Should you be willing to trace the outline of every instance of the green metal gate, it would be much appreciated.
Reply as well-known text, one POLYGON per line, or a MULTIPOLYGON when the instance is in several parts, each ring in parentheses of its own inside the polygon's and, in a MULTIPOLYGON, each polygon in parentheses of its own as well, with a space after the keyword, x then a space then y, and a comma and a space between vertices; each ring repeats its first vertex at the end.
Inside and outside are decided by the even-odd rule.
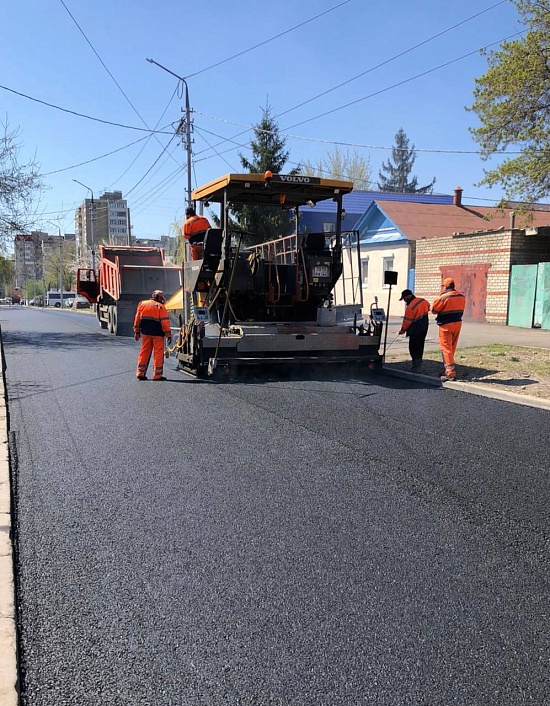
POLYGON ((529 328, 535 327, 550 330, 550 263, 540 263, 532 265, 513 265, 511 269, 511 278, 509 294, 508 325, 513 326, 529 328))
POLYGON ((537 284, 538 265, 513 265, 511 269, 511 279, 509 295, 508 320, 508 325, 513 326, 529 328, 533 327, 534 308, 537 284))
POLYGON ((539 263, 538 268, 537 284, 535 304, 534 327, 545 329, 550 329, 550 263, 539 263))

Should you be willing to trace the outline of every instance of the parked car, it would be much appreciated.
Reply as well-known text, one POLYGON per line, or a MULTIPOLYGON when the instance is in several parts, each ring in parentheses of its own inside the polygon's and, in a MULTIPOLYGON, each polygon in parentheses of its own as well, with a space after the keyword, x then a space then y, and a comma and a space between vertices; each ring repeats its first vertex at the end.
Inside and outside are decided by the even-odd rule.
POLYGON ((64 306, 68 308, 81 309, 90 308, 90 303, 83 297, 77 295, 74 299, 68 299, 64 301, 64 306))

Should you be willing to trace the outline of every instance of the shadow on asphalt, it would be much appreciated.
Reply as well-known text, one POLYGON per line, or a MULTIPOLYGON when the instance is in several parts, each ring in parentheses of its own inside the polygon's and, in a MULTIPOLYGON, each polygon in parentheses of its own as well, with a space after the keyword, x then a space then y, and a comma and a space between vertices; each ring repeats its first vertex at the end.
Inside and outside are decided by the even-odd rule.
POLYGON ((493 379, 490 378, 486 379, 481 376, 476 376, 472 377, 466 377, 460 378, 465 381, 480 382, 484 384, 502 385, 506 386, 523 387, 529 385, 535 385, 539 382, 537 379, 525 378, 493 379))
POLYGON ((98 332, 83 333, 41 332, 2 331, 2 338, 3 344, 9 346, 10 350, 14 351, 20 354, 36 352, 37 349, 54 349, 63 351, 83 349, 92 346, 97 350, 111 348, 113 344, 118 345, 122 344, 126 345, 129 341, 133 341, 132 337, 116 337, 109 334, 98 332))
POLYGON ((308 364, 292 366, 291 364, 283 366, 266 364, 266 365, 250 367, 240 366, 228 374, 219 369, 212 377, 195 378, 185 372, 177 371, 186 382, 196 381, 211 384, 236 385, 257 385, 275 383, 324 382, 348 384, 358 384, 393 389, 428 388, 433 389, 433 385, 419 381, 386 376, 381 372, 368 371, 364 366, 342 365, 337 367, 333 364, 319 365, 308 364))
MULTIPOLYGON (((521 387, 539 384, 538 380, 533 378, 491 378, 490 376, 497 374, 501 371, 496 368, 491 369, 475 366, 468 366, 457 363, 457 379, 462 382, 482 383, 487 385, 500 386, 521 387)), ((442 371, 442 363, 435 361, 424 359, 422 366, 422 374, 437 379, 442 371)), ((411 368, 411 361, 386 362, 385 367, 391 371, 409 372, 411 368)))
MULTIPOLYGON (((171 368, 170 360, 174 365, 170 372, 177 377, 165 381, 165 385, 174 383, 252 385, 286 382, 330 382, 367 385, 391 389, 434 388, 431 383, 386 376, 381 372, 369 371, 364 364, 313 364, 309 363, 277 365, 269 364, 251 367, 237 366, 227 374, 221 369, 217 370, 214 376, 198 378, 183 371, 178 371, 175 366, 175 358, 166 360, 167 370, 171 368)), ((113 345, 122 345, 127 347, 128 343, 134 344, 132 337, 116 337, 101 331, 85 333, 41 332, 2 331, 2 342, 13 352, 19 355, 34 354, 39 350, 74 351, 93 347, 95 352, 112 349, 113 345)))

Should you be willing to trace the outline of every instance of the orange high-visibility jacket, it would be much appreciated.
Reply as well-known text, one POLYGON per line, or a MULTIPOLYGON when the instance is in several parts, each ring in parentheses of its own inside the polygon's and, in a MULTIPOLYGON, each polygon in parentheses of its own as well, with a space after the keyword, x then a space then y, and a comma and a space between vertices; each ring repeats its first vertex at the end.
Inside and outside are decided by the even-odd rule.
POLYGON ((151 299, 139 302, 136 312, 134 322, 134 334, 139 334, 157 336, 171 336, 170 323, 168 314, 164 304, 151 299))
POLYGON ((183 228, 183 235, 188 241, 195 234, 200 232, 205 231, 211 227, 209 222, 207 218, 203 216, 194 215, 196 216, 190 216, 185 222, 183 228))
POLYGON ((428 328, 428 313, 430 310, 430 304, 424 299, 416 296, 407 306, 404 315, 401 330, 408 333, 406 334, 425 332, 428 328))
POLYGON ((456 322, 461 322, 465 307, 465 298, 463 294, 455 290, 443 292, 433 303, 432 311, 436 316, 436 324, 441 325, 456 322))

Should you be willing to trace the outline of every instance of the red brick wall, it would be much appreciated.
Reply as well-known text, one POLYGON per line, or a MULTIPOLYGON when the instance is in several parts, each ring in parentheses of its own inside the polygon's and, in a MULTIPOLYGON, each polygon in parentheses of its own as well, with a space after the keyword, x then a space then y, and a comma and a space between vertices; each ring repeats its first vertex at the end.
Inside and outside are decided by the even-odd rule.
POLYGON ((478 233, 448 237, 424 239, 416 241, 415 293, 432 301, 441 293, 441 268, 488 263, 487 280, 486 318, 489 323, 507 323, 510 271, 512 264, 535 264, 541 262, 550 262, 550 229, 540 229, 537 235, 527 235, 525 230, 514 230, 478 233))
MULTIPOLYGON (((510 274, 513 232, 509 231, 490 232, 439 238, 422 239, 417 242, 415 281, 415 293, 432 301, 441 293, 441 266, 449 267, 490 263, 487 273, 486 321, 493 323, 506 323, 508 308, 508 294, 510 274)), ((523 252, 522 244, 518 240, 517 247, 519 252, 523 252)), ((534 236, 530 240, 534 240, 539 236, 534 236)))

